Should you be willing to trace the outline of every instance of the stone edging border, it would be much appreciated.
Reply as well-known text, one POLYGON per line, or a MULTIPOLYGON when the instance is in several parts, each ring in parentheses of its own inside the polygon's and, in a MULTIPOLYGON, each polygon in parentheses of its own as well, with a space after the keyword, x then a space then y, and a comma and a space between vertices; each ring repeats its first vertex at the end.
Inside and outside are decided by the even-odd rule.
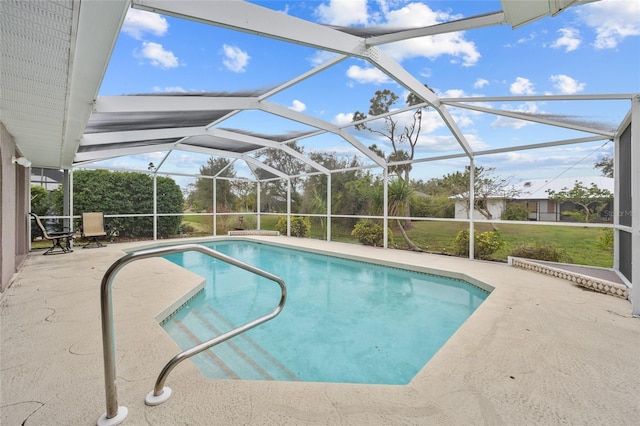
POLYGON ((228 236, 251 235, 275 236, 279 236, 279 231, 259 230, 231 230, 233 231, 228 231, 228 236))
POLYGON ((545 274, 564 279, 582 287, 598 292, 625 299, 629 299, 629 289, 624 285, 598 278, 591 277, 577 273, 564 270, 547 265, 542 264, 526 259, 513 257, 509 257, 509 264, 515 267, 545 274))

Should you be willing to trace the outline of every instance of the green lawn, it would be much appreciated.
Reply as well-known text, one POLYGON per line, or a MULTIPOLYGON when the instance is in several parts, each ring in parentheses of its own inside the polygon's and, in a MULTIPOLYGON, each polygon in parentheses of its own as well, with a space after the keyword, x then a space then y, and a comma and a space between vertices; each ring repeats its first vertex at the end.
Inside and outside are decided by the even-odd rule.
MULTIPOLYGON (((536 245, 536 243, 545 244, 561 249, 565 253, 567 262, 572 263, 603 267, 613 267, 613 254, 611 250, 599 248, 597 244, 598 237, 602 234, 601 229, 584 227, 500 224, 498 226, 506 246, 491 256, 496 260, 506 260, 512 250, 522 244, 536 245)), ((460 230, 467 229, 466 224, 451 222, 414 222, 414 228, 408 232, 410 238, 419 246, 431 252, 439 252, 454 253, 454 238, 460 230)), ((399 232, 394 232, 394 239, 399 248, 406 247, 399 232)), ((477 224, 476 232, 482 232, 492 230, 489 224, 477 224)))
MULTIPOLYGON (((613 267, 613 251, 598 247, 597 242, 602 233, 602 229, 584 227, 498 224, 505 246, 491 257, 498 261, 506 261, 512 250, 522 244, 534 245, 537 243, 546 244, 565 252, 567 262, 602 267, 613 267)), ((413 242, 426 251, 433 253, 454 254, 454 241, 458 232, 467 228, 466 223, 433 221, 413 221, 413 227, 408 233, 413 242)), ((213 221, 211 216, 188 215, 183 217, 183 227, 185 236, 201 236, 212 235, 213 221)), ((358 244, 351 234, 351 229, 335 221, 332 225, 332 240, 358 244)), ((217 217, 218 235, 224 235, 229 229, 233 229, 239 225, 239 215, 217 217)), ((313 217, 310 239, 326 239, 326 223, 317 217, 313 217)), ((261 230, 275 230, 279 215, 263 215, 261 219, 261 230)), ((252 214, 244 214, 242 223, 246 229, 256 229, 256 217, 252 214)), ((392 225, 395 246, 399 249, 407 249, 399 231, 392 225)), ((492 230, 488 224, 477 224, 476 233, 492 230)), ((51 242, 39 241, 33 243, 34 247, 49 247, 51 242)))

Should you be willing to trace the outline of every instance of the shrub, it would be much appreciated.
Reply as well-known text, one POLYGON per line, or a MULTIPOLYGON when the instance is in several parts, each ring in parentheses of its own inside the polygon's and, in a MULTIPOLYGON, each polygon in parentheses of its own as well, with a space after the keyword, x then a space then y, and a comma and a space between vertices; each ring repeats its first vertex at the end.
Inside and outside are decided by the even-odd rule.
POLYGON ((536 242, 533 246, 529 244, 522 244, 511 251, 510 255, 514 257, 518 257, 537 260, 556 262, 567 260, 566 253, 561 249, 545 243, 536 242))
MULTIPOLYGON (((30 211, 39 216, 46 216, 53 205, 48 191, 44 187, 37 185, 31 185, 30 193, 31 203, 30 211)), ((37 237, 41 235, 40 229, 34 223, 31 227, 31 242, 37 237)))
POLYGON ((605 228, 600 230, 600 234, 597 239, 596 244, 598 248, 605 250, 613 251, 614 239, 614 230, 611 228, 605 228))
MULTIPOLYGON (((291 236, 300 237, 308 237, 311 229, 311 225, 309 217, 305 217, 291 216, 291 236)), ((276 225, 276 229, 280 234, 287 235, 287 218, 283 216, 284 217, 280 217, 276 225)))
MULTIPOLYGON (((78 170, 73 173, 73 192, 74 212, 77 214, 88 211, 102 211, 106 215, 119 215, 128 214, 133 215, 128 217, 111 217, 106 219, 106 224, 110 229, 119 231, 119 235, 134 238, 153 236, 153 218, 149 216, 136 216, 136 215, 153 213, 153 178, 147 174, 131 172, 111 172, 103 170, 78 170)), ((156 180, 157 196, 157 211, 161 214, 173 214, 182 212, 184 203, 183 196, 180 188, 172 178, 158 176, 156 180)), ((177 234, 182 219, 181 216, 159 216, 158 221, 158 235, 164 237, 177 234)), ((62 213, 62 196, 63 190, 62 186, 53 193, 57 215, 62 213)))
MULTIPOLYGON (((357 239, 361 244, 375 246, 383 246, 384 236, 384 229, 382 225, 373 222, 367 219, 362 219, 354 227, 351 233, 351 235, 357 239)), ((392 242, 393 236, 391 229, 388 229, 388 242, 392 242)))
MULTIPOLYGON (((499 231, 489 231, 480 233, 474 232, 474 253, 476 258, 481 259, 488 259, 490 255, 494 253, 503 247, 505 243, 502 239, 501 235, 499 231)), ((454 246, 455 254, 462 256, 469 256, 469 230, 462 230, 457 235, 454 241, 454 246)))
POLYGON ((525 203, 513 201, 507 201, 505 209, 501 217, 502 220, 525 221, 528 219, 529 211, 527 204, 525 203))

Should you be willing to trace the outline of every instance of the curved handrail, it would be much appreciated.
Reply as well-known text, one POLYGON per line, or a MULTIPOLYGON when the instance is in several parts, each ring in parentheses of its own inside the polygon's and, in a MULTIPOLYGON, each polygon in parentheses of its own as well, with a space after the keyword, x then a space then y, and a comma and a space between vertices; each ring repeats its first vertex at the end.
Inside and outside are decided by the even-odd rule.
POLYGON ((185 244, 183 245, 148 249, 127 254, 112 264, 103 277, 101 287, 101 304, 103 352, 105 375, 106 413, 98 420, 98 425, 116 425, 122 422, 128 413, 126 407, 119 407, 117 400, 115 353, 112 295, 112 283, 115 276, 123 267, 132 261, 189 251, 197 251, 266 278, 279 284, 281 291, 281 299, 276 309, 271 313, 256 319, 208 341, 180 353, 171 359, 165 366, 161 372, 152 391, 147 397, 147 405, 156 405, 164 401, 169 397, 171 390, 164 386, 167 376, 178 363, 269 320, 278 315, 283 308, 286 300, 286 286, 283 280, 270 273, 201 245, 195 244, 185 244), (167 396, 162 398, 164 392, 167 396))

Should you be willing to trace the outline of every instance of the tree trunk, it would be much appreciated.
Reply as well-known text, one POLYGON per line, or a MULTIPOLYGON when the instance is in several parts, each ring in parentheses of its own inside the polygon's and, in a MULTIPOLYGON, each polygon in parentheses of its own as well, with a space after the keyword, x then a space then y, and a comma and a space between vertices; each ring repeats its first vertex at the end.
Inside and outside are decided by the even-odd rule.
MULTIPOLYGON (((410 217, 410 204, 407 200, 404 205, 404 216, 406 217, 410 217)), ((405 219, 404 225, 404 229, 409 230, 407 229, 412 229, 413 227, 411 219, 405 219)))
POLYGON ((396 219, 397 224, 399 228, 405 242, 411 251, 423 252, 424 251, 417 246, 410 240, 403 227, 400 220, 396 219))
MULTIPOLYGON (((488 208, 482 208, 476 207, 479 212, 488 220, 492 220, 493 218, 492 214, 488 211, 488 208)), ((492 228, 493 231, 499 231, 499 229, 492 221, 490 224, 492 228)))

